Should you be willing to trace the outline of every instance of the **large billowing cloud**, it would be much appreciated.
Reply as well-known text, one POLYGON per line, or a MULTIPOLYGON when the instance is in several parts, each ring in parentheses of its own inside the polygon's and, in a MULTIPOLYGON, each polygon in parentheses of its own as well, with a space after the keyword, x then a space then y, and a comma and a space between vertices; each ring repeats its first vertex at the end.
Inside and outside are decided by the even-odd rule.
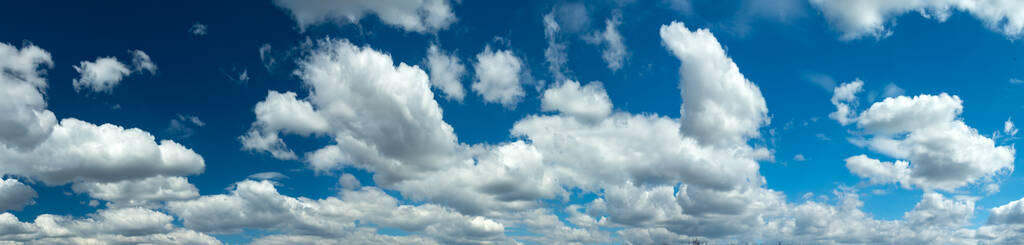
POLYGON ((256 106, 257 119, 252 130, 241 139, 247 149, 266 150, 283 159, 296 157, 279 138, 278 134, 325 134, 334 138, 334 144, 307 154, 305 160, 316 170, 325 171, 348 166, 355 166, 376 172, 375 180, 380 184, 387 184, 426 171, 437 169, 442 165, 452 162, 458 145, 452 128, 442 120, 441 110, 434 98, 426 72, 417 67, 401 63, 396 66, 389 56, 367 47, 358 47, 345 40, 328 40, 320 40, 306 58, 299 62, 298 74, 310 89, 308 97, 300 100, 292 92, 280 93, 271 91, 267 99, 256 106))
POLYGON ((902 0, 810 0, 810 3, 820 10, 836 30, 842 33, 839 39, 848 40, 866 37, 884 38, 892 34, 890 27, 894 19, 907 13, 914 12, 920 13, 923 17, 935 19, 942 22, 949 18, 955 10, 961 11, 969 14, 980 20, 989 28, 1012 38, 1019 38, 1024 32, 1024 2, 1014 1, 986 0, 932 0, 928 1, 902 0))
POLYGON ((434 32, 446 28, 456 20, 448 0, 410 0, 388 1, 329 1, 305 0, 275 0, 273 4, 285 9, 289 12, 300 28, 305 28, 315 24, 326 22, 335 22, 343 24, 356 23, 368 15, 376 15, 382 23, 402 28, 407 31, 418 32, 434 32))
POLYGON ((982 135, 964 123, 959 117, 963 110, 962 101, 958 96, 946 94, 890 97, 873 104, 866 110, 859 113, 855 111, 856 94, 864 82, 859 80, 836 87, 832 101, 838 109, 829 116, 845 125, 855 123, 865 134, 865 138, 855 138, 853 142, 891 158, 902 159, 892 162, 882 161, 863 155, 846 158, 846 165, 854 174, 868 179, 873 183, 898 183, 907 188, 914 186, 926 189, 952 190, 969 184, 993 182, 996 175, 1012 172, 1015 150, 1012 146, 997 146, 993 140, 982 135))

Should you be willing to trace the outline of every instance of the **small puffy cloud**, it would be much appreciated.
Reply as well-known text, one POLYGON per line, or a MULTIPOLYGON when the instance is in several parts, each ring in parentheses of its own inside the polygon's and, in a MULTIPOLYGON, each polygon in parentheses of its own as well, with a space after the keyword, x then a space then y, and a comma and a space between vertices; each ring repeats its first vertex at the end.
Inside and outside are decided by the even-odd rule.
POLYGON ((604 31, 596 32, 584 37, 587 42, 604 47, 602 54, 602 58, 607 64, 608 68, 614 71, 621 69, 628 55, 623 39, 618 30, 619 25, 621 25, 621 13, 616 12, 611 19, 606 20, 606 27, 604 31))
POLYGON ((249 150, 268 151, 277 159, 296 159, 295 154, 285 146, 283 141, 277 138, 278 132, 308 135, 326 132, 329 126, 325 118, 313 109, 312 105, 308 101, 295 99, 297 95, 293 92, 281 93, 271 90, 264 101, 258 102, 254 108, 257 120, 253 124, 253 128, 247 134, 240 137, 244 149, 249 150))
POLYGON ((477 61, 474 65, 476 79, 472 85, 472 90, 483 97, 484 101, 491 103, 499 103, 508 108, 514 108, 521 100, 525 96, 525 92, 522 87, 521 77, 525 64, 509 50, 493 50, 488 46, 476 56, 477 61))
POLYGON ((86 88, 94 92, 99 92, 112 93, 113 88, 119 84, 122 79, 130 74, 129 68, 124 64, 120 62, 114 57, 101 57, 92 62, 88 61, 82 61, 80 65, 74 66, 75 70, 80 73, 80 78, 73 80, 73 84, 76 91, 81 91, 82 88, 86 88))
POLYGON ((447 53, 441 50, 436 44, 432 44, 428 49, 426 62, 430 75, 430 80, 431 86, 440 89, 445 95, 447 99, 453 99, 457 101, 462 101, 466 93, 461 81, 466 71, 466 67, 462 63, 458 57, 453 54, 447 53))
POLYGON ((831 0, 810 0, 810 4, 818 8, 835 29, 841 33, 840 40, 851 40, 866 37, 873 37, 879 39, 887 37, 893 33, 890 27, 896 18, 910 12, 920 13, 924 17, 943 22, 951 16, 955 10, 967 13, 980 20, 989 28, 1011 38, 1019 38, 1024 32, 1024 15, 1020 14, 1024 9, 1024 3, 1016 1, 961 1, 949 0, 927 1, 891 1, 831 0))
POLYGON ((221 244, 218 240, 208 235, 190 230, 175 227, 172 222, 174 218, 162 212, 141 208, 102 209, 86 218, 75 219, 71 217, 48 214, 39 215, 33 222, 21 222, 13 215, 9 213, 0 213, 0 234, 0 240, 38 244, 95 244, 104 243, 127 244, 221 244))
POLYGON ((93 198, 113 202, 108 206, 117 207, 154 207, 161 202, 192 199, 199 195, 196 187, 189 183, 186 178, 176 176, 170 177, 158 176, 135 180, 124 180, 116 182, 77 182, 72 185, 72 190, 77 193, 85 193, 93 198))
POLYGON ((902 95, 905 93, 905 90, 896 85, 892 83, 885 85, 883 92, 883 97, 887 98, 892 97, 894 97, 902 95))
POLYGON ((703 143, 722 144, 741 144, 751 137, 759 137, 759 128, 769 122, 766 103, 758 87, 741 74, 737 65, 726 54, 719 42, 708 29, 689 30, 683 23, 673 22, 672 24, 661 26, 660 33, 664 44, 682 63, 680 70, 680 82, 681 94, 684 100, 681 110, 682 132, 694 137, 703 143))
POLYGON ((10 179, 12 178, 4 179, 0 178, 0 211, 13 210, 20 210, 25 206, 35 204, 34 199, 39 195, 30 187, 22 183, 16 179, 10 179))
POLYGON ((612 104, 600 82, 593 82, 581 87, 579 82, 568 80, 559 85, 550 88, 544 91, 542 99, 542 111, 559 111, 565 114, 570 115, 584 122, 595 122, 606 118, 611 112, 612 108, 612 104))
POLYGON ((794 154, 793 160, 796 161, 805 161, 807 160, 804 155, 800 154, 796 154, 795 156, 794 154))
POLYGON ((274 4, 290 13, 301 30, 316 24, 327 22, 333 22, 341 24, 357 23, 363 18, 369 15, 377 16, 382 23, 401 28, 406 31, 417 32, 435 32, 446 28, 457 20, 448 0, 422 0, 378 1, 331 1, 327 2, 312 0, 275 0, 274 4))
POLYGON ((831 99, 832 104, 837 107, 837 111, 830 113, 829 117, 837 121, 842 125, 847 125, 855 121, 853 113, 857 104, 857 100, 856 94, 862 91, 863 81, 859 80, 859 79, 848 83, 844 83, 838 86, 833 89, 833 95, 831 99))
POLYGON ((157 70, 157 66, 153 63, 149 55, 144 52, 140 50, 130 50, 129 52, 133 55, 132 62, 133 72, 140 73, 143 71, 147 71, 151 74, 155 74, 157 70))
POLYGON ((926 189, 952 190, 973 183, 992 182, 994 177, 1002 173, 1012 172, 1015 149, 1011 146, 997 146, 993 140, 981 135, 958 117, 963 111, 962 99, 946 94, 891 97, 873 104, 866 110, 857 114, 848 103, 856 101, 856 95, 863 83, 859 80, 837 86, 832 102, 838 109, 829 116, 845 125, 855 122, 858 128, 863 129, 866 138, 852 140, 857 144, 865 146, 874 151, 893 158, 902 159, 895 162, 884 162, 861 155, 846 159, 847 167, 855 174, 869 179, 873 183, 890 183, 897 182, 908 188, 914 186, 926 189))
POLYGON ((196 22, 190 27, 189 32, 195 36, 205 36, 207 33, 207 26, 199 22, 196 22))

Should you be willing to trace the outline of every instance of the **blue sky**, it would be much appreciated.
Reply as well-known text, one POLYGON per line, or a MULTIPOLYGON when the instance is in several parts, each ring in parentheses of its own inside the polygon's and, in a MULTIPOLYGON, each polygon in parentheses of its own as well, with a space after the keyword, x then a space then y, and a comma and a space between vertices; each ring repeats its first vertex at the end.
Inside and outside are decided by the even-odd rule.
POLYGON ((113 1, 100 4, 74 1, 11 2, 0 17, 0 96, 0 128, 0 228, 0 240, 42 244, 59 242, 285 244, 325 242, 343 243, 540 244, 564 243, 657 244, 703 239, 717 242, 1010 244, 1024 242, 1024 180, 1015 170, 1016 123, 1024 106, 1017 95, 1024 87, 1020 65, 1024 4, 983 1, 950 2, 810 0, 666 1, 330 1, 113 1))

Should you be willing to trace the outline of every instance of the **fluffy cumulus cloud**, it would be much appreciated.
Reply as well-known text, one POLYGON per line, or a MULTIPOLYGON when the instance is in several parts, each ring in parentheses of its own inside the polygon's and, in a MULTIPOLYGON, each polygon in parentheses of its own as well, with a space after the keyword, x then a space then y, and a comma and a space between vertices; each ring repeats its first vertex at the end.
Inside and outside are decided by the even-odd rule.
POLYGON ((503 238, 504 226, 496 221, 478 216, 467 216, 433 204, 413 205, 400 205, 396 199, 373 187, 367 187, 357 190, 344 190, 336 196, 316 200, 290 197, 279 194, 271 182, 247 180, 237 183, 230 194, 204 196, 194 200, 168 203, 167 208, 183 220, 186 227, 201 231, 220 232, 238 231, 244 228, 257 228, 296 234, 312 235, 318 238, 287 236, 265 238, 256 243, 281 243, 285 241, 317 240, 327 238, 343 241, 351 239, 355 242, 364 243, 369 239, 400 241, 407 238, 387 238, 381 235, 368 238, 365 230, 371 228, 370 224, 401 229, 410 232, 420 232, 443 243, 474 243, 499 240, 503 238))
POLYGON ((471 85, 473 91, 483 97, 484 101, 491 103, 499 103, 508 108, 514 108, 521 100, 525 95, 523 88, 521 76, 525 65, 521 59, 508 50, 493 50, 488 46, 476 56, 476 63, 474 63, 474 68, 476 80, 471 85))
POLYGON ((40 215, 32 222, 21 222, 11 213, 0 213, 0 240, 30 244, 221 244, 218 240, 208 235, 183 228, 176 228, 172 223, 173 217, 159 211, 141 208, 102 209, 86 218, 76 218, 46 214, 40 215))
POLYGON ((684 103, 681 109, 681 121, 683 132, 693 136, 702 143, 723 144, 735 144, 744 142, 747 138, 759 135, 758 128, 768 123, 766 103, 759 89, 741 74, 737 65, 726 55, 724 50, 712 33, 706 29, 690 31, 679 22, 661 28, 660 32, 664 45, 678 57, 683 64, 680 70, 681 81, 680 87, 684 103))
POLYGON ((327 22, 334 22, 343 24, 356 23, 368 15, 376 15, 382 23, 401 28, 406 31, 419 32, 435 32, 446 28, 457 20, 448 0, 411 0, 389 1, 337 1, 327 2, 312 0, 291 1, 287 0, 275 0, 274 4, 288 11, 297 23, 299 27, 303 29, 315 24, 327 22))
POLYGON ((974 183, 993 182, 996 176, 1013 171, 1015 149, 1011 146, 997 146, 993 140, 982 135, 962 121, 959 117, 963 110, 962 100, 958 96, 946 94, 890 97, 873 104, 866 110, 859 113, 855 111, 856 96, 864 82, 859 80, 836 87, 832 101, 838 109, 829 116, 845 125, 855 123, 858 128, 863 130, 864 138, 855 138, 851 141, 888 157, 902 159, 892 162, 881 161, 864 155, 854 156, 846 159, 846 165, 854 174, 868 179, 873 183, 899 183, 907 188, 914 186, 926 189, 952 190, 974 183))
POLYGON ((109 206, 119 206, 132 207, 136 206, 153 207, 164 201, 185 200, 194 198, 199 195, 196 187, 189 183, 186 178, 177 176, 171 177, 156 176, 138 180, 124 180, 116 182, 81 182, 72 184, 72 190, 77 193, 87 193, 90 197, 111 202, 109 206))
POLYGON ((567 115, 570 115, 584 122, 595 122, 607 117, 611 113, 612 105, 603 87, 602 83, 598 82, 592 82, 582 87, 578 82, 569 80, 559 85, 544 91, 542 99, 542 110, 547 111, 558 111, 567 115))
POLYGON ((291 92, 282 93, 271 91, 266 100, 256 106, 257 121, 253 123, 253 129, 241 138, 245 149, 270 151, 276 158, 293 159, 297 157, 278 136, 284 134, 308 135, 319 134, 331 136, 335 143, 305 155, 304 159, 314 170, 323 171, 349 166, 359 167, 376 172, 375 180, 383 184, 406 178, 421 172, 437 169, 442 165, 451 162, 459 145, 451 127, 441 119, 441 110, 434 98, 426 72, 419 68, 401 63, 396 66, 390 57, 369 47, 358 47, 345 40, 320 40, 300 63, 296 73, 311 90, 306 98, 298 99, 296 94, 291 92))
POLYGON ((453 54, 446 53, 440 49, 437 45, 432 44, 428 49, 426 62, 427 68, 430 72, 430 82, 432 86, 439 89, 445 94, 446 98, 458 101, 462 101, 466 93, 461 81, 466 71, 466 67, 462 63, 458 57, 453 54))
POLYGON ((832 26, 841 33, 840 39, 848 40, 866 37, 884 38, 892 34, 891 26, 894 19, 907 13, 914 12, 920 13, 923 17, 933 19, 942 22, 949 18, 955 10, 967 13, 982 21, 990 29, 1000 32, 1010 38, 1019 38, 1024 32, 1024 3, 1016 1, 978 0, 937 0, 929 1, 845 0, 810 0, 811 4, 819 9, 832 26))
POLYGON ((82 61, 80 65, 74 66, 75 70, 80 73, 80 78, 73 80, 73 84, 76 91, 80 91, 83 87, 94 92, 100 92, 111 93, 114 87, 118 85, 122 79, 130 74, 129 68, 124 64, 120 62, 114 57, 101 57, 93 61, 82 61))
POLYGON ((148 54, 140 50, 130 50, 129 52, 132 56, 132 63, 131 67, 122 63, 115 57, 100 57, 93 61, 82 61, 80 64, 72 67, 79 73, 79 78, 73 80, 73 86, 78 93, 84 88, 92 92, 101 93, 112 93, 114 87, 118 86, 121 81, 133 73, 141 73, 145 71, 155 75, 157 67, 153 62, 148 54))
POLYGON ((16 179, 0 179, 0 211, 13 210, 20 210, 25 206, 34 204, 34 200, 38 195, 32 188, 16 179))
MULTIPOLYGON (((255 244, 362 244, 385 243, 422 244, 457 244, 523 242, 550 244, 620 242, 631 244, 679 243, 699 239, 726 241, 772 241, 820 243, 957 244, 1013 241, 999 232, 1014 232, 1016 204, 993 209, 990 224, 975 229, 967 228, 975 214, 974 196, 948 197, 930 190, 901 220, 878 220, 865 212, 856 189, 841 187, 830 197, 808 197, 801 203, 789 203, 783 193, 766 188, 767 179, 760 175, 759 161, 771 158, 771 150, 749 143, 769 121, 766 103, 757 85, 745 78, 717 40, 707 29, 690 29, 678 22, 661 27, 662 42, 681 62, 679 86, 682 91, 681 118, 616 111, 601 83, 565 80, 547 88, 541 95, 541 113, 527 116, 512 125, 510 142, 469 144, 459 142, 431 92, 431 78, 421 68, 395 62, 386 53, 341 40, 323 39, 306 48, 295 72, 308 90, 299 93, 270 91, 266 99, 255 106, 256 121, 242 139, 244 147, 286 159, 299 159, 318 172, 329 172, 352 166, 373 174, 372 188, 348 173, 340 173, 337 195, 319 199, 284 196, 270 180, 237 182, 229 193, 166 202, 166 210, 183 220, 184 228, 204 232, 231 233, 253 228, 273 234, 255 239, 255 244), (285 145, 282 135, 331 139, 319 149, 299 154, 285 145), (550 202, 564 202, 580 194, 594 195, 594 199, 553 210, 550 202), (410 233, 404 237, 380 234, 379 228, 394 228, 410 233), (400 201, 383 190, 395 190, 407 201, 400 201)), ((1013 147, 997 146, 957 119, 962 109, 960 99, 949 95, 888 98, 859 113, 856 95, 862 84, 843 84, 832 100, 848 109, 832 117, 863 130, 863 146, 899 160, 890 163, 861 155, 846 160, 849 169, 875 183, 898 183, 926 189, 950 190, 991 176, 1012 166, 1013 147), (929 118, 927 124, 909 119, 929 118)), ((495 56, 502 51, 485 50, 484 55, 495 56)))

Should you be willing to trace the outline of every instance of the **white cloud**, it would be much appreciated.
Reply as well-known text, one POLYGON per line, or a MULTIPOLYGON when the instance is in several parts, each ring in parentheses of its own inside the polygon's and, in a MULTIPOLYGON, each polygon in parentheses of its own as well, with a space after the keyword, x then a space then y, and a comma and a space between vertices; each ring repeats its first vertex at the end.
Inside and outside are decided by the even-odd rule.
POLYGON ((352 190, 357 189, 361 187, 361 184, 353 175, 346 173, 339 178, 339 183, 342 187, 343 188, 352 190))
POLYGON ((804 155, 800 154, 796 154, 795 156, 794 154, 793 160, 796 161, 805 161, 807 160, 804 155))
POLYGON ((20 151, 0 146, 0 172, 27 177, 40 180, 49 185, 59 185, 77 180, 107 182, 143 178, 156 175, 177 176, 201 173, 205 166, 203 158, 191 150, 173 141, 163 140, 157 143, 152 135, 137 128, 127 129, 112 124, 95 125, 72 118, 62 120, 60 124, 55 126, 51 136, 30 151, 20 151))
POLYGON ((39 195, 30 187, 22 183, 16 179, 4 179, 0 178, 0 211, 13 210, 20 210, 24 207, 35 203, 34 199, 39 195))
POLYGON ((447 99, 453 99, 461 102, 465 96, 466 93, 461 81, 466 71, 466 67, 461 62, 457 56, 442 51, 436 44, 432 44, 428 50, 427 59, 426 58, 427 67, 430 72, 430 82, 432 86, 438 88, 445 93, 447 99))
POLYGON ((423 172, 436 169, 452 160, 458 144, 453 129, 442 120, 441 110, 434 98, 426 71, 401 63, 396 66, 390 56, 366 47, 358 47, 345 40, 320 40, 299 63, 297 74, 311 90, 308 98, 298 99, 294 93, 269 92, 268 99, 256 105, 257 120, 249 133, 241 137, 246 149, 268 150, 280 159, 293 159, 297 157, 278 136, 281 132, 301 135, 324 134, 333 137, 335 144, 307 154, 306 160, 318 172, 353 166, 374 171, 376 184, 383 185, 423 172))
POLYGON ((108 182, 142 178, 159 175, 173 176, 201 173, 205 166, 202 157, 181 145, 169 140, 156 141, 151 134, 136 128, 128 129, 110 124, 96 125, 68 117, 57 124, 52 112, 48 111, 41 90, 46 87, 46 80, 38 75, 45 71, 36 68, 50 63, 49 54, 33 45, 19 50, 3 43, 0 47, 0 67, 5 69, 0 82, 0 90, 20 93, 10 97, 3 97, 2 110, 12 112, 14 120, 0 119, 3 126, 17 130, 26 129, 19 133, 0 133, 0 174, 21 176, 40 181, 48 185, 59 185, 78 180, 108 182))
POLYGON ((297 95, 293 92, 280 93, 271 89, 265 100, 258 102, 254 108, 257 120, 250 131, 245 135, 239 137, 245 150, 269 151, 276 158, 284 160, 289 159, 296 159, 296 155, 290 150, 278 136, 279 132, 306 135, 318 134, 326 132, 329 126, 327 120, 323 116, 316 112, 308 101, 295 99, 297 95))
POLYGON ((570 79, 560 84, 550 88, 544 91, 541 106, 543 111, 557 111, 574 117, 583 122, 595 122, 606 118, 611 112, 612 108, 612 104, 600 82, 591 82, 586 85, 581 87, 579 83, 570 79))
POLYGON ((1011 136, 1015 136, 1018 131, 1018 130, 1014 125, 1014 124, 1010 118, 1008 118, 1004 123, 1003 133, 1008 136, 1013 137, 1011 136))
POLYGON ((218 240, 208 235, 190 230, 174 227, 172 217, 161 212, 142 208, 102 209, 86 218, 76 219, 66 216, 60 216, 49 214, 41 214, 32 222, 21 222, 13 214, 0 212, 0 240, 11 241, 18 243, 25 242, 29 244, 99 244, 103 243, 124 244, 221 244, 218 240))
POLYGON ((525 93, 522 87, 521 76, 524 66, 523 62, 509 50, 493 50, 488 46, 476 56, 477 61, 474 65, 476 79, 472 85, 472 90, 483 97, 484 101, 491 103, 499 103, 508 108, 514 108, 521 100, 525 93))
POLYGON ((944 198, 940 193, 928 192, 922 196, 922 200, 915 206, 913 210, 905 214, 904 219, 913 227, 939 226, 950 227, 961 227, 970 223, 970 219, 973 215, 975 206, 973 200, 952 200, 944 198))
POLYGON ((398 200, 375 188, 365 187, 360 190, 342 190, 338 197, 330 197, 314 200, 280 195, 271 182, 246 180, 236 184, 230 194, 204 196, 194 200, 168 203, 167 208, 183 220, 186 227, 202 231, 221 232, 235 232, 243 228, 253 228, 330 238, 344 239, 351 234, 359 232, 355 222, 375 224, 381 227, 397 228, 409 232, 418 232, 446 243, 463 243, 489 241, 502 239, 505 226, 492 220, 477 216, 466 216, 437 205, 427 204, 416 206, 398 204, 398 200))
POLYGON ((161 202, 167 201, 184 200, 195 198, 199 195, 196 187, 189 183, 186 178, 176 176, 170 177, 158 176, 135 180, 124 180, 116 182, 101 183, 99 182, 77 182, 72 185, 72 190, 77 193, 86 193, 93 198, 113 202, 107 206, 115 207, 154 207, 161 202))
POLYGON ((691 32, 683 23, 674 22, 670 25, 660 27, 660 33, 664 44, 683 64, 680 69, 682 97, 685 98, 681 110, 682 131, 703 143, 722 144, 741 144, 751 137, 759 136, 758 128, 768 123, 767 106, 758 87, 748 80, 741 74, 737 65, 726 55, 725 51, 708 29, 699 29, 691 32))
POLYGON ((0 114, 6 115, 0 118, 0 144, 20 150, 32 149, 48 137, 56 123, 56 117, 52 112, 46 109, 46 103, 42 92, 48 87, 45 76, 47 68, 53 67, 53 62, 49 53, 41 48, 29 45, 20 49, 5 43, 0 43, 0 70, 5 71, 0 73, 0 114))
POLYGON ((621 69, 624 64, 626 57, 629 55, 626 49, 623 39, 618 30, 619 25, 621 25, 621 13, 615 12, 613 17, 605 21, 606 27, 604 31, 600 32, 596 32, 584 37, 587 42, 604 47, 602 54, 602 58, 607 64, 608 68, 614 71, 621 69))
POLYGON ((981 1, 949 0, 919 1, 855 0, 810 0, 811 4, 820 10, 833 27, 842 33, 839 39, 844 40, 857 39, 865 37, 885 38, 893 33, 890 27, 896 18, 910 12, 918 12, 924 17, 943 22, 951 16, 955 10, 967 13, 982 21, 988 28, 1014 39, 1019 38, 1024 31, 1024 3, 1013 1, 995 1, 985 0, 981 1))
POLYGON ((119 84, 122 79, 130 74, 129 68, 124 64, 120 62, 114 57, 102 57, 97 59, 93 62, 83 61, 77 66, 73 66, 76 71, 80 73, 80 78, 73 80, 73 84, 76 91, 80 91, 83 87, 95 92, 99 92, 112 93, 113 88, 119 84))
POLYGON ((1024 224, 1024 198, 1023 198, 991 209, 987 223, 992 225, 1009 224, 1024 224))
POLYGON ((272 47, 269 43, 262 45, 259 49, 259 54, 261 62, 268 72, 272 71, 272 69, 276 64, 276 59, 272 53, 272 47))
POLYGON ((854 139, 853 142, 890 157, 908 161, 883 162, 861 155, 846 159, 848 168, 857 175, 868 178, 874 183, 899 182, 905 187, 915 186, 926 189, 952 190, 969 184, 992 182, 994 177, 1002 173, 1012 172, 1015 149, 1011 146, 996 146, 993 140, 981 135, 958 118, 963 109, 962 102, 959 97, 946 94, 891 97, 873 104, 866 110, 858 114, 852 111, 846 103, 855 100, 862 82, 858 80, 838 86, 832 100, 838 110, 829 116, 845 125, 854 122, 867 134, 867 139, 854 139))
POLYGON ((855 115, 850 115, 857 113, 854 111, 857 104, 857 99, 856 94, 862 91, 863 82, 858 79, 848 83, 844 83, 833 89, 833 95, 831 99, 832 104, 837 107, 837 111, 830 113, 829 117, 837 121, 842 125, 847 125, 855 121, 855 115))
POLYGON ((555 19, 555 12, 554 8, 551 12, 543 16, 543 20, 545 31, 545 38, 547 42, 547 46, 543 54, 548 65, 549 72, 554 76, 555 81, 561 81, 566 79, 565 73, 569 71, 564 67, 568 59, 566 52, 567 44, 558 41, 559 37, 560 26, 555 19))
POLYGON ((287 178, 287 176, 278 172, 259 172, 261 173, 257 173, 249 175, 248 178, 258 180, 271 180, 282 179, 287 178))
POLYGON ((140 50, 130 50, 129 52, 133 55, 132 62, 133 72, 140 73, 143 71, 147 71, 151 74, 155 74, 157 70, 157 66, 153 63, 149 55, 144 52, 140 50))
POLYGON ((198 22, 196 22, 190 27, 189 32, 192 34, 196 36, 205 36, 207 33, 207 26, 198 22))
POLYGON ((327 2, 311 0, 275 0, 274 4, 288 11, 301 29, 320 23, 329 22, 335 22, 341 24, 357 23, 367 15, 376 15, 382 23, 401 28, 406 31, 419 32, 435 32, 446 28, 457 20, 448 0, 411 0, 389 1, 335 1, 327 2))
POLYGON ((899 95, 904 95, 905 91, 905 90, 896 85, 892 83, 885 85, 883 92, 883 97, 887 98, 892 97, 901 96, 899 95))

